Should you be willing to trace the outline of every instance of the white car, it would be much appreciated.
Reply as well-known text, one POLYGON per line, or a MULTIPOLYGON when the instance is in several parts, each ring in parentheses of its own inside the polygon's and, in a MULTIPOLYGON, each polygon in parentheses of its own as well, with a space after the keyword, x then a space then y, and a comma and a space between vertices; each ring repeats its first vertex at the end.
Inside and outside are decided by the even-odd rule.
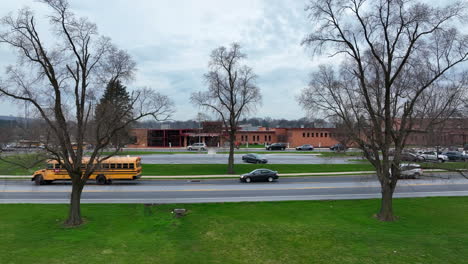
POLYGON ((192 150, 199 150, 204 151, 208 148, 207 147, 205 143, 195 143, 193 144, 188 146, 187 149, 187 150, 191 151, 192 150))
POLYGON ((430 151, 426 152, 421 153, 423 154, 418 155, 425 160, 423 161, 433 161, 444 162, 449 160, 447 156, 442 154, 437 154, 437 152, 433 151, 430 151))
POLYGON ((415 164, 411 163, 403 164, 404 163, 400 164, 400 177, 403 178, 413 178, 424 175, 423 174, 423 171, 420 164, 415 164))

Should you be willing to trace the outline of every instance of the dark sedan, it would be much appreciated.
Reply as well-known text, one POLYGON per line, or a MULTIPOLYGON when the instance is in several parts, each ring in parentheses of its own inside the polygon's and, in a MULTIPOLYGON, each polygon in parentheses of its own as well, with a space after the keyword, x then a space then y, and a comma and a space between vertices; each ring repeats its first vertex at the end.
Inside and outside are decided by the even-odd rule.
POLYGON ((286 148, 286 144, 282 143, 273 143, 273 144, 266 146, 266 150, 285 150, 286 148))
POLYGON ((442 153, 447 156, 450 161, 466 161, 468 158, 467 156, 462 154, 461 152, 455 151, 450 151, 448 152, 442 153))
POLYGON ((330 147, 330 150, 335 151, 343 151, 347 150, 347 147, 344 145, 340 143, 336 144, 330 147))
POLYGON ((255 181, 265 181, 272 182, 277 179, 279 178, 277 172, 278 171, 274 171, 267 169, 256 169, 249 173, 243 174, 240 177, 240 181, 248 183, 255 181))
POLYGON ((261 157, 260 155, 256 154, 247 154, 241 157, 244 162, 251 163, 262 163, 266 164, 267 163, 267 159, 261 157))
POLYGON ((296 147, 296 150, 314 150, 314 147, 313 146, 309 144, 307 144, 300 146, 296 147))

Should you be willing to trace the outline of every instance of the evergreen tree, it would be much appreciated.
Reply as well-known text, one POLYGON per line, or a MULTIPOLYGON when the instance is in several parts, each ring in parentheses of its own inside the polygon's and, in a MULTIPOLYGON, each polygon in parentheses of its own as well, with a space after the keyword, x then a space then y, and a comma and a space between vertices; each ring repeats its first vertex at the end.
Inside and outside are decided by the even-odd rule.
POLYGON ((111 141, 114 146, 128 143, 129 138, 128 131, 129 126, 123 125, 127 122, 132 119, 133 115, 132 108, 132 104, 129 93, 127 91, 125 86, 118 80, 112 80, 108 83, 103 95, 99 103, 96 107, 95 116, 96 121, 103 129, 99 130, 103 133, 106 133, 106 127, 115 127, 119 123, 128 128, 113 136, 111 141), (117 120, 116 117, 120 117, 117 120))

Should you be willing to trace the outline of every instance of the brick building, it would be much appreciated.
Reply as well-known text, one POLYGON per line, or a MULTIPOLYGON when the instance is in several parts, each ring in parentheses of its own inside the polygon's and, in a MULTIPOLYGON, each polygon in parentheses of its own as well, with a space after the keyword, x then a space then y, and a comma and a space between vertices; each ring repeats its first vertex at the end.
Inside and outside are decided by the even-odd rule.
POLYGON ((409 136, 407 140, 407 145, 424 146, 430 147, 435 146, 443 146, 447 147, 452 146, 465 146, 468 142, 468 118, 451 118, 430 126, 423 121, 417 121, 414 127, 412 132, 409 136))
MULTIPOLYGON (((228 136, 226 132, 222 131, 222 127, 214 122, 208 122, 203 124, 203 128, 199 129, 132 129, 130 132, 135 143, 127 146, 133 148, 160 147, 186 147, 191 144, 198 142, 203 142, 213 147, 226 145, 228 136)), ((236 143, 241 144, 260 145, 271 144, 277 142, 288 143, 290 148, 306 144, 310 144, 316 147, 329 147, 339 142, 332 137, 334 128, 273 128, 257 127, 254 129, 243 130, 241 127, 236 134, 236 143)))

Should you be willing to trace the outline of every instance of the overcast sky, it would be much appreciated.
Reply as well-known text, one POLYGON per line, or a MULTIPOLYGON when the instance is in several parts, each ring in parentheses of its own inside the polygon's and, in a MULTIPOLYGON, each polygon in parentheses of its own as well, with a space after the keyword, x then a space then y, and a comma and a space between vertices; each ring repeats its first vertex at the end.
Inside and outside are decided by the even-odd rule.
MULTIPOLYGON (((110 37, 118 47, 127 50, 137 62, 138 71, 135 80, 128 87, 137 87, 148 86, 169 96, 176 102, 176 112, 173 118, 179 120, 193 119, 200 110, 189 103, 190 94, 194 91, 207 89, 202 77, 206 71, 210 52, 217 47, 239 41, 248 57, 245 63, 253 68, 258 77, 257 85, 262 89, 263 103, 254 116, 293 119, 302 117, 306 114, 297 104, 295 98, 306 85, 308 81, 308 75, 318 63, 318 57, 313 61, 308 50, 300 45, 310 26, 304 8, 308 0, 285 1, 279 0, 242 0, 230 1, 208 0, 174 0, 170 1, 140 0, 70 0, 72 11, 78 15, 87 17, 98 25, 100 33, 110 37)), ((36 13, 39 18, 44 18, 47 11, 44 5, 32 0, 1 1, 0 17, 25 6, 30 6, 36 13)), ((0 74, 4 75, 4 66, 15 62, 15 58, 6 47, 0 45, 0 74)), ((0 115, 23 115, 21 108, 2 101, 0 108, 0 115)), ((41 24, 44 28, 48 24, 41 24)))

